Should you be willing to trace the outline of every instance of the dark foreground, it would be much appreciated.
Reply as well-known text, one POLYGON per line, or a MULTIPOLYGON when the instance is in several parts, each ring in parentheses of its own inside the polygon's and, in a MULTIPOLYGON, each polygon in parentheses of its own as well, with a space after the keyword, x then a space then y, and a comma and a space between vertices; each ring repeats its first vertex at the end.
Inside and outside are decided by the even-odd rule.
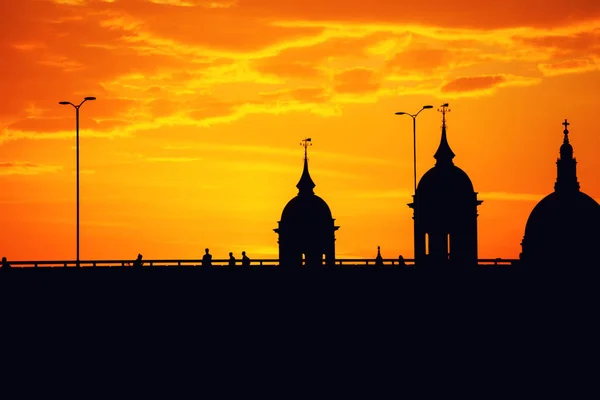
POLYGON ((167 301, 184 296, 191 296, 195 299, 206 298, 213 302, 220 299, 226 302, 250 302, 260 300, 300 300, 308 302, 317 299, 325 299, 336 296, 346 301, 399 300, 431 302, 459 299, 489 299, 493 301, 511 301, 522 296, 537 296, 559 298, 566 295, 578 297, 597 293, 600 276, 577 269, 542 273, 535 273, 511 267, 483 267, 468 271, 430 271, 416 268, 382 267, 350 267, 314 270, 286 270, 276 267, 231 268, 225 267, 203 268, 177 267, 155 267, 149 268, 116 267, 112 268, 14 268, 0 271, 0 292, 34 297, 43 296, 48 299, 74 295, 78 298, 92 297, 94 301, 99 300, 108 301, 119 296, 138 296, 139 301, 163 298, 167 301))

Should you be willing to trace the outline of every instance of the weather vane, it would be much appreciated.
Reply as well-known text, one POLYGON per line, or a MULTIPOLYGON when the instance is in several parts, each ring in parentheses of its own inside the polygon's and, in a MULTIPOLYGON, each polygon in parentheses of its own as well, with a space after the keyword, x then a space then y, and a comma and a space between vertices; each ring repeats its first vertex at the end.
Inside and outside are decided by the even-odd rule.
POLYGON ((570 124, 566 118, 562 124, 565 128, 563 132, 566 136, 569 133, 568 128, 568 127, 570 124))
POLYGON ((312 146, 312 143, 311 138, 306 138, 301 141, 300 145, 304 147, 305 153, 305 159, 307 159, 307 148, 308 146, 312 146))
POLYGON ((442 113, 442 114, 443 117, 442 122, 445 127, 445 117, 446 113, 451 111, 449 108, 449 104, 447 103, 443 103, 437 111, 442 113))

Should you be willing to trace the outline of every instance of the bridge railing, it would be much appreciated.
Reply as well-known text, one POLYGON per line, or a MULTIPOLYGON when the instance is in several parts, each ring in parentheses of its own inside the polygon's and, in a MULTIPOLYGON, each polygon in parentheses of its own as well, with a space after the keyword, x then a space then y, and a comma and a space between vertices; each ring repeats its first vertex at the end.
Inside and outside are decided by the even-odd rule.
MULTIPOLYGON (((60 261, 9 261, 11 266, 17 268, 73 268, 77 266, 76 261, 70 260, 64 260, 60 261)), ((143 268, 152 267, 202 267, 202 260, 143 260, 143 268)), ((132 267, 135 260, 83 260, 78 264, 83 268, 103 268, 132 267)), ((375 267, 376 259, 336 259, 335 265, 342 267, 375 267)), ((513 265, 519 260, 513 259, 505 259, 498 258, 494 259, 478 259, 479 266, 497 266, 504 267, 513 265)), ((275 267, 279 266, 279 259, 252 259, 250 263, 251 267, 275 267)), ((213 267, 226 267, 230 264, 228 259, 215 259, 211 261, 213 267)), ((383 259, 383 266, 399 266, 399 259, 383 259)), ((405 266, 414 266, 414 259, 404 259, 405 266)), ((236 260, 236 266, 241 267, 241 260, 236 260)))

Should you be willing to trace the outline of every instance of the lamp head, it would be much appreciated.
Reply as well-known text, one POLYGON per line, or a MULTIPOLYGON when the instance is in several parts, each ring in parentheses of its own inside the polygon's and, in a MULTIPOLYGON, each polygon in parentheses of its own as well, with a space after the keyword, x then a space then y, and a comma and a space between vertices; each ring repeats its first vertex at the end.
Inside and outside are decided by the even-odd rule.
POLYGON ((85 99, 83 100, 90 101, 96 100, 96 98, 94 97, 85 97, 85 99))
POLYGON ((58 103, 61 105, 68 105, 71 103, 67 101, 62 101, 58 103))
POLYGON ((403 115, 407 113, 404 112, 396 112, 395 115, 403 115))
POLYGON ((431 105, 426 105, 422 107, 424 108, 422 109, 430 109, 434 107, 431 105))

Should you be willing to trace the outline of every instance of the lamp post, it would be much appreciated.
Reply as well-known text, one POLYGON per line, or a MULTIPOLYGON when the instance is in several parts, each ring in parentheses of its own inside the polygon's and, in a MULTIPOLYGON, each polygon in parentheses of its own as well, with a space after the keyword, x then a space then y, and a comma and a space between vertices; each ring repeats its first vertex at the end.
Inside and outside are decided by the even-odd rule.
POLYGON ((76 267, 80 267, 80 216, 79 209, 80 211, 79 181, 79 113, 80 107, 87 101, 92 101, 97 99, 94 97, 85 97, 83 101, 78 105, 72 103, 67 101, 62 101, 58 103, 61 105, 70 105, 74 107, 76 111, 76 244, 76 267))
POLYGON ((396 112, 395 115, 406 115, 410 116, 413 120, 413 145, 414 155, 413 159, 414 169, 414 194, 416 195, 417 182, 416 161, 416 118, 422 110, 434 108, 430 105, 424 105, 417 113, 413 114, 408 113, 404 112, 396 112))

